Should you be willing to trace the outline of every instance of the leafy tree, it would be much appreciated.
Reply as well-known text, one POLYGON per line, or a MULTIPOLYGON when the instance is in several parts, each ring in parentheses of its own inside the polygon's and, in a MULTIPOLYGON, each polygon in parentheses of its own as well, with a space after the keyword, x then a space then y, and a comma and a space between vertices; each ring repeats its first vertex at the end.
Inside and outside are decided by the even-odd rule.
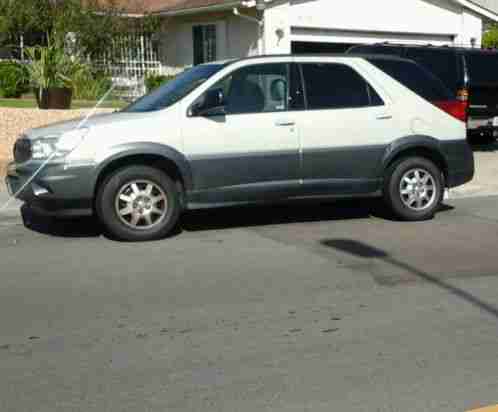
POLYGON ((498 48, 498 24, 493 24, 489 26, 488 30, 486 30, 483 36, 482 42, 482 46, 485 48, 498 48))
MULTIPOLYGON (((72 40, 74 48, 80 56, 91 57, 100 56, 112 49, 113 44, 125 34, 133 30, 142 31, 154 31, 158 25, 158 19, 144 12, 144 18, 126 18, 125 12, 116 0, 52 0, 22 0, 22 8, 19 4, 19 0, 0 0, 0 43, 7 44, 19 44, 19 35, 31 32, 43 32, 46 41, 62 41, 67 43, 68 38, 72 40)), ((140 10, 138 2, 134 8, 140 10)))

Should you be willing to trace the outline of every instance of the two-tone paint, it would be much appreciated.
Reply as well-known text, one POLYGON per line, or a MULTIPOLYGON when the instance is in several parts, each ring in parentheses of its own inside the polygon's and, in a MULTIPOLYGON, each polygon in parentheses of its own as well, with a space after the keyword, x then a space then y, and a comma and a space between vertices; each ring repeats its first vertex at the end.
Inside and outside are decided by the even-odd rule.
MULTIPOLYGON (((445 176, 446 186, 452 187, 471 180, 474 170, 473 157, 465 138, 465 126, 409 90, 363 59, 354 57, 303 57, 282 56, 245 59, 229 64, 182 100, 167 109, 148 113, 117 113, 95 116, 84 125, 89 130, 83 142, 65 158, 48 164, 19 197, 53 214, 89 214, 99 185, 109 172, 133 162, 152 163, 174 173, 184 194, 184 207, 199 208, 242 203, 310 197, 326 197, 379 194, 382 189, 385 171, 391 162, 404 153, 420 153, 430 157, 439 165, 445 176), (380 96, 384 104, 376 106, 350 109, 303 110, 268 113, 255 113, 205 117, 191 115, 190 107, 206 90, 232 72, 248 65, 269 63, 298 64, 310 62, 345 64, 357 71, 380 96), (39 186, 47 190, 40 195, 34 190, 39 186)), ((31 161, 10 165, 8 179, 12 192, 18 190, 37 168, 40 162, 31 161)), ((27 139, 60 134, 77 126, 77 120, 26 132, 27 139)))

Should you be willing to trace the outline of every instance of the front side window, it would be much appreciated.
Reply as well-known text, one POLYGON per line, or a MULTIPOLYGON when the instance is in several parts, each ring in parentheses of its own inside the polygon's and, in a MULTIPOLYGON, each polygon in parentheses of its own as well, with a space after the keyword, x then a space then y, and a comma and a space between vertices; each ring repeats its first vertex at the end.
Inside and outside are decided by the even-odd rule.
POLYGON ((302 66, 308 109, 312 110, 329 109, 358 108, 381 104, 381 99, 362 77, 354 70, 350 67, 344 64, 314 63, 304 63, 302 66))
POLYGON ((190 93, 212 76, 222 69, 226 65, 218 64, 210 64, 197 66, 180 74, 173 80, 158 88, 139 99, 123 110, 125 112, 149 112, 161 110, 166 108, 177 102, 190 93))
POLYGON ((194 54, 193 63, 196 65, 215 61, 217 57, 216 45, 217 41, 216 30, 216 25, 211 24, 209 25, 201 25, 193 26, 193 48, 194 54))
POLYGON ((230 75, 210 88, 206 94, 209 94, 214 91, 218 94, 221 92, 223 96, 223 103, 226 114, 240 114, 274 112, 285 111, 288 109, 289 96, 288 64, 261 64, 240 68, 230 75))

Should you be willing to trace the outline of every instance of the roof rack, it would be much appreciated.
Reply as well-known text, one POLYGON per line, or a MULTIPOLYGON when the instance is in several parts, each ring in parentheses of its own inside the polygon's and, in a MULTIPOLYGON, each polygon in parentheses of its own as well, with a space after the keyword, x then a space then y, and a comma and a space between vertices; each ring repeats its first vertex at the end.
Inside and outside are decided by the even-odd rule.
POLYGON ((459 44, 450 45, 450 44, 439 45, 435 45, 431 43, 419 44, 399 43, 395 42, 383 41, 384 42, 370 43, 366 43, 358 44, 357 46, 363 45, 366 46, 389 46, 414 47, 440 48, 453 49, 479 50, 498 51, 498 48, 474 47, 469 45, 459 44))

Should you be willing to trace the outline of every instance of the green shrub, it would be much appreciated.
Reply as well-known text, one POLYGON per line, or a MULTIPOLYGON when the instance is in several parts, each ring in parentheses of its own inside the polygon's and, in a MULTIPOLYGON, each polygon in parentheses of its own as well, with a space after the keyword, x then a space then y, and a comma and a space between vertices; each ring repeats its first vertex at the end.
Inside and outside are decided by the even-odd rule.
POLYGON ((145 84, 147 92, 149 92, 166 83, 170 81, 175 78, 175 76, 155 75, 150 75, 145 78, 145 84))
POLYGON ((498 25, 494 24, 490 26, 488 30, 487 29, 483 35, 482 44, 483 48, 497 48, 498 46, 498 25))
POLYGON ((23 94, 29 91, 29 77, 27 69, 24 65, 14 62, 6 61, 4 62, 0 62, 0 97, 5 98, 19 98, 23 94))
POLYGON ((103 72, 91 70, 92 69, 88 68, 76 76, 73 82, 74 98, 78 100, 99 100, 112 86, 112 79, 103 72))

